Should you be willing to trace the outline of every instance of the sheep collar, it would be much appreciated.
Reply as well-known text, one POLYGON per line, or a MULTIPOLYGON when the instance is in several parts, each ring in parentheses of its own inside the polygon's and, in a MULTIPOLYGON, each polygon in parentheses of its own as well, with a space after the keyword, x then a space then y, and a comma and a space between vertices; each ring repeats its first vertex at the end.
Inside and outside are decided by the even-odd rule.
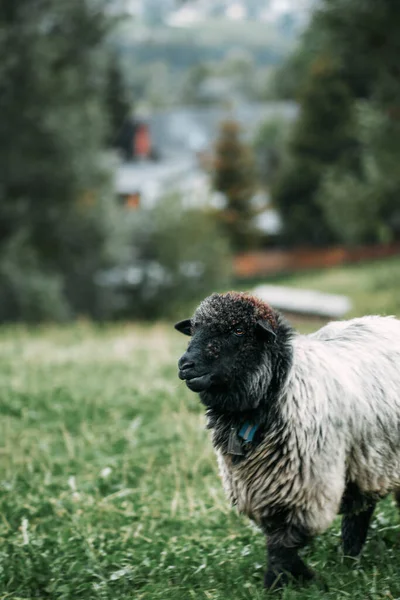
POLYGON ((260 426, 249 422, 245 422, 238 431, 235 427, 231 427, 228 442, 228 448, 227 452, 234 455, 243 456, 245 455, 245 451, 243 447, 243 442, 246 444, 253 442, 255 434, 260 426))

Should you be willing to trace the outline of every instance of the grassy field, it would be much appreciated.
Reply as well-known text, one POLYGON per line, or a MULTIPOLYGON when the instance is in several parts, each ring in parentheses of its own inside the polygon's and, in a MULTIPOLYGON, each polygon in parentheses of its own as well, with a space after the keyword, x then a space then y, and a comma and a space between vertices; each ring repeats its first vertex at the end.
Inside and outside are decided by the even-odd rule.
MULTIPOLYGON (((261 590, 265 556, 263 537, 229 507, 223 495, 202 411, 194 394, 189 393, 176 376, 176 361, 187 341, 166 324, 149 327, 130 325, 101 327, 82 323, 71 327, 23 328, 3 328, 0 333, 0 440, 0 599, 20 598, 89 599, 231 600, 273 598, 279 595, 261 590)), ((391 499, 386 499, 377 510, 369 542, 360 562, 341 557, 338 522, 304 551, 307 561, 323 576, 327 589, 316 583, 305 588, 288 587, 281 596, 286 600, 353 599, 400 599, 400 521, 391 499)), ((291 279, 292 284, 349 293, 355 301, 354 312, 400 312, 399 259, 291 279)))

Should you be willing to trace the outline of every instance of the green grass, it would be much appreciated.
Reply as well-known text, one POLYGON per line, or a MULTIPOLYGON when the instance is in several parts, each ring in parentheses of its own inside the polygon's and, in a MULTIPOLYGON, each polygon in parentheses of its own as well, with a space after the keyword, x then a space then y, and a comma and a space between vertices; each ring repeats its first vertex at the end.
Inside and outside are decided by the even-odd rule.
MULTIPOLYGON (((176 378, 176 361, 187 341, 168 325, 149 326, 121 325, 100 327, 82 323, 74 326, 28 329, 15 327, 0 329, 0 598, 105 599, 216 600, 278 598, 261 590, 265 556, 263 536, 227 505, 219 480, 214 455, 204 425, 203 412, 196 398, 176 378)), ((306 560, 321 574, 329 591, 316 584, 303 588, 288 587, 281 597, 287 600, 350 598, 365 600, 400 598, 400 520, 390 498, 379 505, 369 541, 361 561, 344 560, 339 549, 339 525, 338 521, 305 551, 306 560)), ((350 293, 355 299, 355 314, 358 307, 399 313, 399 260, 382 263, 379 267, 354 267, 290 279, 293 284, 313 286, 323 282, 325 289, 350 293)))

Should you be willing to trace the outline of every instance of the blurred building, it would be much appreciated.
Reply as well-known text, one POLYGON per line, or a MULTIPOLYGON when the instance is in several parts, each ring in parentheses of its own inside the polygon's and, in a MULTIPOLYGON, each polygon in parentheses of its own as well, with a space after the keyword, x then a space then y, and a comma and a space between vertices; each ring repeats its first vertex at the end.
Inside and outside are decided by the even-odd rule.
POLYGON ((156 158, 156 153, 152 143, 152 137, 148 123, 132 118, 127 118, 123 124, 115 142, 115 146, 120 153, 124 161, 149 160, 156 158))
POLYGON ((139 207, 146 208, 151 208, 164 196, 169 193, 179 193, 183 198, 184 206, 203 206, 212 193, 208 176, 199 166, 195 156, 189 155, 184 157, 166 159, 158 162, 144 161, 137 163, 123 163, 118 166, 115 173, 115 186, 119 196, 127 208, 134 209, 139 207))
MULTIPOLYGON (((209 205, 220 208, 223 201, 220 194, 214 192, 211 185, 210 176, 214 145, 219 132, 220 123, 227 119, 233 119, 239 123, 246 138, 251 141, 263 122, 274 118, 292 120, 297 116, 297 105, 291 102, 244 103, 231 107, 212 106, 208 107, 182 107, 156 112, 142 120, 130 121, 121 136, 122 144, 120 148, 123 160, 117 167, 115 173, 115 185, 118 195, 128 209, 151 208, 168 193, 180 193, 185 207, 199 207, 209 205)), ((264 196, 261 203, 268 208, 258 214, 255 226, 264 233, 273 236, 280 232, 281 223, 276 211, 269 206, 269 200, 264 196)), ((256 203, 260 201, 259 194, 253 199, 256 203)))

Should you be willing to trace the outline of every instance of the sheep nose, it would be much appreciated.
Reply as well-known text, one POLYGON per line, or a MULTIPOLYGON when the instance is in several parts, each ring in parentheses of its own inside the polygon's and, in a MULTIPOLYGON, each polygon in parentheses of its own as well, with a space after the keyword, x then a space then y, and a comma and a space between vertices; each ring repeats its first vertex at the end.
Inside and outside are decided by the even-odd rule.
POLYGON ((194 361, 189 361, 183 357, 180 360, 178 365, 180 370, 182 371, 187 370, 194 367, 195 365, 194 361))
POLYGON ((194 367, 195 365, 193 354, 187 350, 180 358, 178 362, 178 366, 181 371, 187 370, 194 367))

